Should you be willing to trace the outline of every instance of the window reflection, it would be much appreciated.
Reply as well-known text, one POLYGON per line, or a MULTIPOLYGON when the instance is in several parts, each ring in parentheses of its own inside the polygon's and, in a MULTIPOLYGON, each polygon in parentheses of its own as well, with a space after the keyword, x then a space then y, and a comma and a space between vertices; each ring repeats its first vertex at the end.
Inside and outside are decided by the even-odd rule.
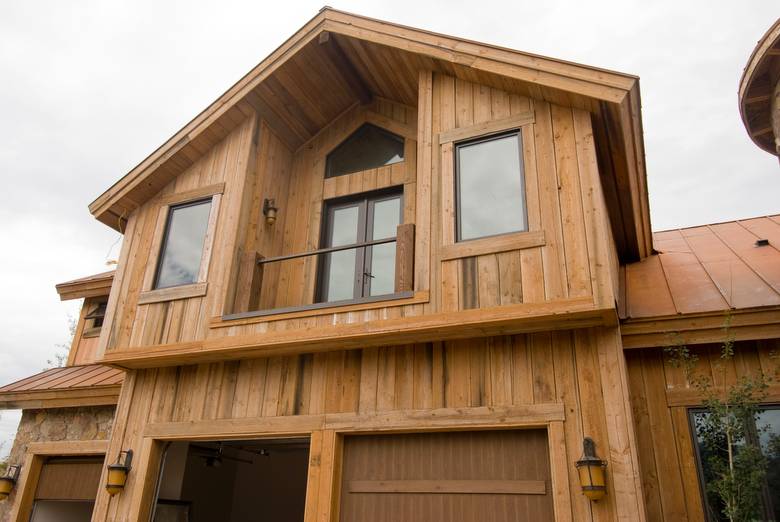
POLYGON ((506 233, 527 230, 527 225, 524 192, 523 166, 520 148, 520 131, 507 135, 468 142, 456 145, 457 204, 458 240, 466 240, 506 233))
POLYGON ((401 137, 370 124, 366 124, 361 127, 328 155, 326 162, 326 177, 333 177, 383 166, 403 161, 404 157, 404 141, 401 137))
POLYGON ((197 282, 211 207, 211 199, 172 207, 169 212, 166 232, 158 269, 155 288, 163 288, 189 284, 197 282))

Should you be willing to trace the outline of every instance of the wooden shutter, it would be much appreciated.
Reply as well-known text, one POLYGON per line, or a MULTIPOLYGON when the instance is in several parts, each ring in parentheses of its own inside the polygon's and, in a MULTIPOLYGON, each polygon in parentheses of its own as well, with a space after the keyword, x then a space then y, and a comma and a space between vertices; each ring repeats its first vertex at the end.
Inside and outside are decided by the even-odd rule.
POLYGON ((430 522, 537 521, 554 519, 550 483, 550 471, 546 430, 524 430, 354 436, 345 438, 340 515, 341 522, 371 521, 376 522, 430 522))
POLYGON ((42 468, 35 495, 35 500, 85 500, 94 501, 97 495, 104 458, 100 457, 58 457, 48 459, 42 468))

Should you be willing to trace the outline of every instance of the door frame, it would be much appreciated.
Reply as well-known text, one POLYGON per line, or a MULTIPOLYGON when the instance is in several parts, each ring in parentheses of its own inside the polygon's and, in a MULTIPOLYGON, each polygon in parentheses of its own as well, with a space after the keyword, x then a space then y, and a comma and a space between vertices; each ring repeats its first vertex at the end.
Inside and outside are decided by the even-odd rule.
POLYGON ((246 440, 266 438, 309 437, 310 447, 304 522, 338 521, 341 490, 341 468, 344 436, 360 434, 398 434, 418 432, 447 431, 504 430, 531 428, 547 429, 551 477, 551 491, 556 522, 568 522, 572 520, 569 473, 564 434, 565 411, 562 403, 550 403, 518 406, 446 408, 368 413, 338 413, 182 422, 164 422, 147 424, 144 429, 134 482, 141 485, 122 493, 131 495, 131 520, 147 520, 154 502, 155 485, 160 469, 161 448, 167 441, 230 440, 246 440))
MULTIPOLYGON (((108 450, 109 440, 97 440, 87 441, 77 440, 75 441, 34 442, 28 444, 24 462, 15 490, 16 500, 10 513, 9 520, 21 522, 26 522, 30 519, 36 491, 41 472, 47 458, 55 456, 104 456, 104 463, 99 485, 105 484, 105 456, 108 450)), ((100 494, 101 489, 100 485, 95 498, 100 494)))

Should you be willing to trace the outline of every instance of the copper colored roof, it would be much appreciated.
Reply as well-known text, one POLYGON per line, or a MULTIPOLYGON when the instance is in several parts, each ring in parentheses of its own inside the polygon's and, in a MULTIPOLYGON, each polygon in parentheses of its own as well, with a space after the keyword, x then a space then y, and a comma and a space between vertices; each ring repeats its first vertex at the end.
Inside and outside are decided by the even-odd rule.
POLYGON ((638 262, 626 265, 623 274, 625 296, 621 313, 622 318, 645 318, 763 307, 780 305, 780 215, 734 221, 654 233, 654 245, 658 253, 638 262), (766 246, 758 246, 759 239, 769 241, 766 246))
POLYGON ((57 284, 55 287, 62 301, 79 298, 103 296, 109 294, 115 272, 113 270, 57 284))
POLYGON ((0 387, 0 408, 23 408, 62 407, 80 405, 115 404, 124 378, 124 371, 103 365, 88 365, 53 368, 4 386, 0 387))

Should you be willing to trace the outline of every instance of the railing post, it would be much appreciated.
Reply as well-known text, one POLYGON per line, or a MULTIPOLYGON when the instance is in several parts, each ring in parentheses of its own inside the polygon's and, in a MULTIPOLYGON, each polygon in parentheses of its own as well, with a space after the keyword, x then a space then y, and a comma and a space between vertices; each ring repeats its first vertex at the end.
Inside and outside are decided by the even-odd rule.
POLYGON ((240 260, 236 290, 233 309, 233 313, 238 313, 258 310, 259 306, 260 295, 262 286, 263 272, 263 265, 257 262, 264 258, 257 251, 251 251, 243 253, 240 260))
POLYGON ((415 227, 413 223, 399 224, 397 230, 395 273, 395 292, 413 291, 414 261, 414 243, 415 227))

